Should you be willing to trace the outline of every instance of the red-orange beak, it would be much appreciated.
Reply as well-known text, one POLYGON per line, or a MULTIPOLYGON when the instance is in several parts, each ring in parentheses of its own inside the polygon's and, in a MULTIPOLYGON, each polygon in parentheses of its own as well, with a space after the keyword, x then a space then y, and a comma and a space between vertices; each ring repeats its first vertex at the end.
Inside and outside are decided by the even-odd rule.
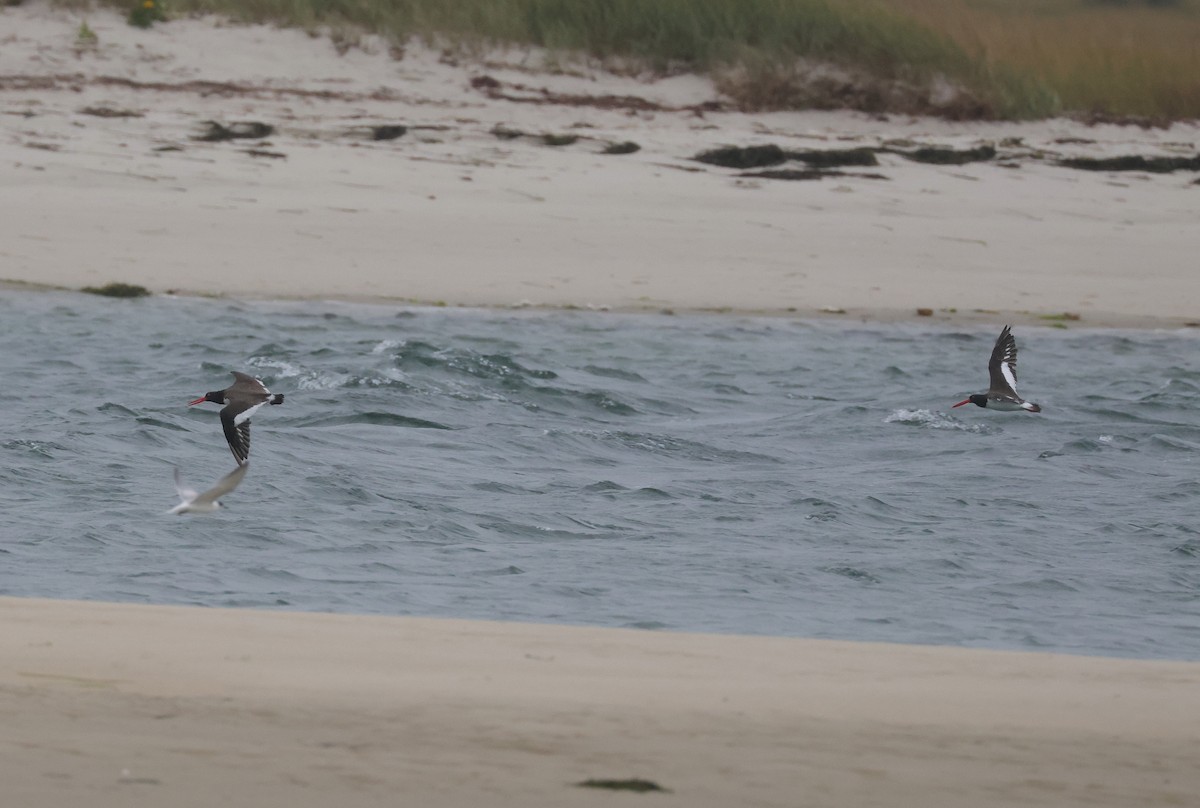
POLYGON ((961 401, 951 407, 954 408, 965 405, 966 404, 971 403, 971 399, 969 397, 968 399, 961 401))
POLYGON ((205 397, 200 397, 188 403, 188 406, 191 406, 205 402, 208 399, 205 397))

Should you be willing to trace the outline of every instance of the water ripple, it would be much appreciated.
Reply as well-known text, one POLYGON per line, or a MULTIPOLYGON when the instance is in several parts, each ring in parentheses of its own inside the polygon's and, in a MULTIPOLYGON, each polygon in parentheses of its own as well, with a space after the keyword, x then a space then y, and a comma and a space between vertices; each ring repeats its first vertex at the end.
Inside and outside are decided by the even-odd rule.
POLYGON ((884 423, 897 423, 905 425, 937 430, 954 430, 977 434, 996 434, 1002 431, 999 427, 984 423, 965 423, 950 414, 924 409, 913 410, 897 409, 884 418, 884 423))
POLYGON ((1200 376, 1189 334, 1019 328, 1023 391, 1044 406, 1042 416, 949 408, 979 377, 995 328, 948 329, 928 324, 870 326, 729 317, 644 317, 580 312, 499 312, 322 303, 254 302, 151 298, 132 309, 84 295, 0 290, 6 328, 0 413, 0 594, 543 621, 1200 659, 1196 449, 1200 449, 1200 376), (252 468, 222 514, 194 518, 163 515, 175 500, 173 466, 200 487, 233 467, 214 408, 187 407, 200 392, 226 387, 232 368, 257 373, 287 402, 254 415, 252 468))

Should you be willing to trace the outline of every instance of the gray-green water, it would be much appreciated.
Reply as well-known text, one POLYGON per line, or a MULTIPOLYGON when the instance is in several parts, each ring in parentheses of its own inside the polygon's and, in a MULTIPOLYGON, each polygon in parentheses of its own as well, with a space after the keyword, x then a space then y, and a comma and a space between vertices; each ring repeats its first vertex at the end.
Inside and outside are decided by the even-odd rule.
POLYGON ((748 318, 441 310, 335 304, 247 303, 161 298, 117 302, 78 294, 0 291, 0 594, 500 619, 1065 651, 1140 657, 1200 658, 1200 481, 1200 377, 1197 334, 1018 327, 1022 394, 1046 408, 1041 416, 948 407, 986 384, 986 359, 1000 324, 966 331, 928 325, 874 326, 748 318), (230 368, 253 372, 288 400, 255 415, 251 473, 215 516, 172 517, 174 464, 199 488, 233 468, 213 405, 188 409, 186 401, 227 384, 230 368))

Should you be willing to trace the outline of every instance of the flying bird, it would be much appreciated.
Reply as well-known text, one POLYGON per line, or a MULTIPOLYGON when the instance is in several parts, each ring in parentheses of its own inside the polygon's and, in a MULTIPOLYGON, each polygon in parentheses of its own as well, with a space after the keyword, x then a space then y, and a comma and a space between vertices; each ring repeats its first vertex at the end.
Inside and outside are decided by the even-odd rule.
POLYGON ((250 449, 250 416, 265 404, 277 405, 283 403, 285 397, 281 394, 272 395, 261 381, 247 374, 236 371, 230 371, 236 380, 231 386, 223 390, 207 392, 204 396, 189 402, 189 406, 209 402, 225 405, 219 413, 225 436, 232 453, 239 464, 247 461, 250 449))
POLYGON ((199 494, 194 490, 187 488, 183 485, 178 467, 174 471, 175 486, 181 502, 170 510, 168 514, 203 513, 211 513, 220 507, 219 498, 233 491, 239 484, 246 473, 249 465, 247 461, 239 464, 235 469, 224 476, 209 490, 199 494))
POLYGON ((1015 340, 1010 331, 1010 326, 1005 325, 994 346, 988 366, 990 378, 990 386, 986 394, 972 394, 966 399, 956 404, 952 408, 971 403, 981 407, 1004 411, 1022 410, 1033 413, 1041 412, 1041 408, 1038 404, 1025 401, 1016 393, 1017 375, 1016 371, 1017 351, 1015 340))

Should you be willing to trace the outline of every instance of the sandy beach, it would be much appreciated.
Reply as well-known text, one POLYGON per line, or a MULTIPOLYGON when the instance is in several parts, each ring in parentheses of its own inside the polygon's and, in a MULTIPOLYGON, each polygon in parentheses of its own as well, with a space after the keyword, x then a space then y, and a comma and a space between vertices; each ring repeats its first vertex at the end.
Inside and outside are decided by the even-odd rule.
MULTIPOLYGON (((1073 122, 967 123, 834 112, 740 114, 699 77, 622 78, 576 63, 548 72, 542 55, 511 51, 468 58, 413 44, 401 56, 370 40, 341 54, 326 37, 194 18, 137 31, 112 12, 87 12, 95 41, 79 40, 80 14, 30 3, 0 10, 0 280, 73 289, 119 281, 179 294, 629 310, 732 311, 803 317, 906 319, 1033 322, 1068 312, 1084 326, 1179 326, 1200 321, 1196 172, 1088 171, 1059 164, 1069 158, 1194 156, 1200 132, 1195 123, 1154 130, 1073 122), (710 149, 769 145, 791 152, 867 148, 878 162, 797 180, 804 160, 788 160, 789 180, 694 160, 710 149), (961 153, 993 147, 995 156, 954 165, 917 162, 911 153, 934 146, 961 153)), ((642 803, 666 806, 1164 806, 1192 804, 1200 790, 1200 664, 942 648, 426 619, 366 617, 0 598, 0 775, 8 804, 24 806, 257 805, 589 806, 642 803), (576 785, 602 779, 644 778, 666 791, 632 795, 576 785)))
POLYGON ((385 805, 500 806, 550 805, 831 806, 1187 805, 1200 788, 1194 757, 1200 735, 1195 719, 1200 666, 1190 663, 1124 661, 1056 655, 428 619, 363 617, 12 599, 0 599, 0 712, 4 713, 0 766, 9 799, 22 806, 211 805, 214 801, 263 806, 385 805), (589 779, 631 779, 650 781, 668 791, 629 795, 576 785, 589 779))
POLYGON ((401 55, 370 39, 340 55, 330 39, 262 27, 226 27, 210 19, 178 20, 143 32, 109 11, 86 14, 95 41, 77 39, 82 16, 33 4, 0 11, 0 198, 10 236, 0 251, 0 278, 73 288, 119 281, 188 294, 393 300, 475 306, 572 306, 619 309, 726 310, 816 316, 831 310, 869 318, 913 317, 920 307, 941 318, 1026 321, 1069 311, 1091 325, 1181 324, 1199 319, 1195 266, 1196 172, 1087 171, 1058 164, 1065 158, 1193 157, 1200 137, 1195 123, 1149 130, 1057 120, 1026 123, 956 122, 835 112, 741 114, 700 77, 627 79, 568 62, 547 73, 545 56, 518 51, 462 57, 413 44, 401 55), (697 162, 694 156, 719 147, 765 146, 793 150, 876 149, 877 166, 847 166, 821 178, 787 181, 697 162), (997 150, 994 158, 955 165, 919 163, 905 155, 930 148, 997 150), (258 122, 273 127, 269 136, 206 142, 212 121, 226 127, 258 122), (607 147, 636 143, 635 153, 605 154, 607 147))

